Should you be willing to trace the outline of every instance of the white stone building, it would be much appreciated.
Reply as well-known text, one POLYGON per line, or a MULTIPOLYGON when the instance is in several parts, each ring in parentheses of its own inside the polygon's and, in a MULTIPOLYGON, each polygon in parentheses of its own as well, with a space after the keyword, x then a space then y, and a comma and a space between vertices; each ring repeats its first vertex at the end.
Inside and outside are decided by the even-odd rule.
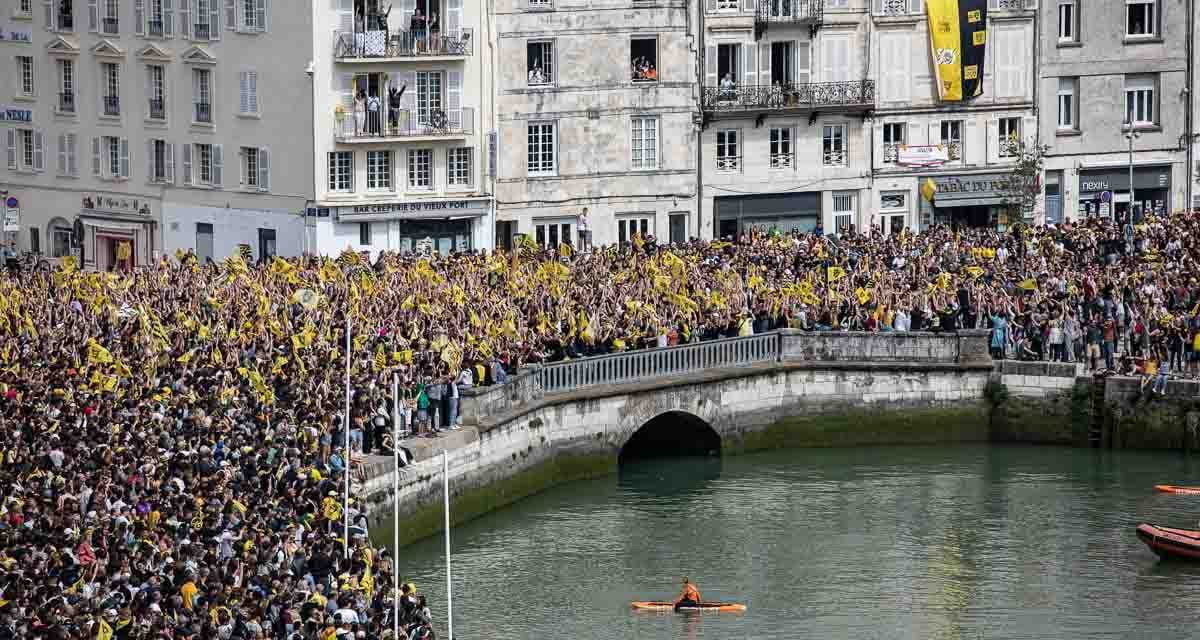
POLYGON ((700 105, 704 126, 701 136, 702 236, 728 236, 750 228, 809 231, 820 225, 827 231, 862 222, 862 204, 870 189, 870 138, 863 119, 875 105, 875 85, 867 52, 869 16, 861 1, 791 0, 705 0, 701 31, 704 59, 700 105))
POLYGON ((307 131, 310 89, 303 73, 309 42, 295 40, 295 34, 310 31, 309 16, 265 0, 7 0, 1 14, 0 69, 6 95, 0 115, 6 154, 0 173, 7 242, 52 257, 82 254, 85 266, 101 269, 144 264, 163 252, 192 248, 203 257, 222 258, 248 245, 253 258, 302 251, 301 213, 310 190, 312 148, 308 135, 280 136, 279 131, 307 131))
POLYGON ((495 85, 498 152, 496 183, 498 246, 508 246, 516 234, 527 234, 543 246, 578 242, 581 230, 589 231, 594 246, 628 241, 636 232, 678 242, 702 233, 696 217, 696 133, 695 116, 696 59, 688 4, 680 0, 649 2, 621 0, 496 0, 492 6, 496 63, 492 68, 495 85))
MULTIPOLYGON (((987 39, 982 95, 962 102, 941 102, 935 84, 928 26, 923 0, 871 0, 872 28, 871 56, 878 61, 871 73, 877 88, 875 118, 869 123, 874 177, 867 223, 893 233, 904 227, 915 230, 941 223, 1003 227, 1017 220, 1020 207, 1012 207, 1012 193, 1004 186, 1012 174, 1018 138, 1031 145, 1039 143, 1034 105, 1036 0, 988 0, 987 39), (920 185, 930 178, 938 188, 932 203, 921 196, 920 185)), ((1042 205, 1022 215, 1042 218, 1042 205)))
POLYGON ((475 0, 401 0, 389 6, 377 0, 335 0, 311 2, 313 29, 313 131, 315 151, 314 201, 305 218, 317 252, 335 255, 348 248, 375 254, 382 250, 412 251, 425 245, 444 253, 492 246, 492 202, 486 143, 491 111, 492 80, 489 45, 483 28, 486 6, 475 0))

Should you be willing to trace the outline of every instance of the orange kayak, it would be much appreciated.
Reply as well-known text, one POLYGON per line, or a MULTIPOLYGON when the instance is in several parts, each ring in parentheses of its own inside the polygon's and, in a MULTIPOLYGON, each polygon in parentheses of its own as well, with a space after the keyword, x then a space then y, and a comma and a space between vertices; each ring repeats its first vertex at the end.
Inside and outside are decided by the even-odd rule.
MULTIPOLYGON (((697 606, 681 607, 680 611, 700 611, 723 612, 745 612, 747 607, 743 604, 720 602, 704 602, 697 606)), ((636 601, 631 603, 631 607, 636 610, 651 611, 673 611, 676 604, 672 602, 652 601, 636 601)))
POLYGON ((1190 495, 1200 495, 1200 487, 1194 486, 1157 485, 1155 484, 1155 489, 1160 492, 1190 495))

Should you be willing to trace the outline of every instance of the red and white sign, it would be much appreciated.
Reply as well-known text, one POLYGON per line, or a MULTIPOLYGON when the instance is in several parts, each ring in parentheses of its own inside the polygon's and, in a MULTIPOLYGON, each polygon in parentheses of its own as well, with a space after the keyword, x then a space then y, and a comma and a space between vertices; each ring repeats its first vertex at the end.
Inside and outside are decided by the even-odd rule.
POLYGON ((925 167, 942 165, 949 161, 949 151, 947 147, 942 145, 908 145, 899 147, 898 152, 897 164, 905 166, 925 167))

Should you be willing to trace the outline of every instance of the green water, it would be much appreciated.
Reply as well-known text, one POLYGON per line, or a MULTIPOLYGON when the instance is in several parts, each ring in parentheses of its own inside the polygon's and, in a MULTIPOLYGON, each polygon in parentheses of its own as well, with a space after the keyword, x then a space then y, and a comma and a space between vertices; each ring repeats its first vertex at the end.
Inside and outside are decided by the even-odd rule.
MULTIPOLYGON (((614 476, 555 488, 453 530, 455 635, 459 640, 766 639, 1149 639, 1200 638, 1200 565, 1160 562, 1134 536, 1135 523, 1145 521, 1195 528, 1200 515, 1200 498, 1154 493, 1154 483, 1200 484, 1200 460, 1171 453, 1103 452, 1084 449, 983 445, 791 450, 711 460, 664 460, 645 463, 614 476), (750 607, 746 614, 646 614, 629 611, 630 600, 673 598, 682 574, 697 582, 705 599, 740 601, 750 607)), ((445 618, 444 545, 440 536, 402 549, 404 573, 428 596, 441 626, 445 618)))

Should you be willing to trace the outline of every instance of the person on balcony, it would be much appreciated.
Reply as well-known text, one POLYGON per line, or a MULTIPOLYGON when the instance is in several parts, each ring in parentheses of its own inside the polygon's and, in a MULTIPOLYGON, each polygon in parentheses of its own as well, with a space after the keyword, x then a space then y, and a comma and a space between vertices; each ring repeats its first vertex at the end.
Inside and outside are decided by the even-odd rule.
POLYGON ((736 99, 736 85, 730 73, 726 73, 720 82, 720 99, 727 100, 732 100, 736 99))
POLYGON ((413 40, 413 49, 414 53, 418 53, 422 50, 427 22, 419 9, 414 11, 410 21, 410 33, 413 40))
POLYGON ((374 92, 372 92, 366 103, 367 113, 367 132, 373 135, 380 135, 382 128, 382 123, 381 102, 379 96, 374 92))
POLYGON ((366 132, 366 120, 367 98, 365 91, 359 90, 355 97, 354 104, 355 134, 359 135, 366 132))
POLYGON ((395 132, 399 127, 399 119, 401 107, 401 98, 407 86, 402 84, 400 88, 393 87, 389 89, 388 102, 388 115, 389 129, 395 132))
POLYGON ((428 51, 431 53, 441 53, 441 44, 439 36, 440 32, 440 27, 437 13, 431 11, 427 20, 427 28, 429 35, 428 51))

